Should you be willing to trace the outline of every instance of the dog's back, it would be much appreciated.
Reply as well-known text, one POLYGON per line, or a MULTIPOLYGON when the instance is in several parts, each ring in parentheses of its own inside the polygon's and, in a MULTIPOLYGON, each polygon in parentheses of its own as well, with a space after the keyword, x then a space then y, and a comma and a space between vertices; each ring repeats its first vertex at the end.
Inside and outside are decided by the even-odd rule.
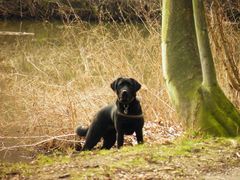
POLYGON ((104 124, 109 124, 109 123, 113 125, 111 122, 112 120, 113 110, 116 109, 115 105, 113 104, 111 105, 109 105, 104 107, 96 114, 95 115, 91 125, 90 126, 85 128, 81 126, 77 127, 75 131, 78 136, 84 136, 82 137, 86 136, 87 133, 90 127, 95 125, 100 124, 97 126, 102 126, 104 124))

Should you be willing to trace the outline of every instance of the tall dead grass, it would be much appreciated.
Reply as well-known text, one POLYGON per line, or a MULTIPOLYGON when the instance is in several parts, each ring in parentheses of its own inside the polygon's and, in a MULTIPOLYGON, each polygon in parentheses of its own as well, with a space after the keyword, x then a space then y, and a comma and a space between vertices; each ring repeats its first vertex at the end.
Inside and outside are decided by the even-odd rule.
POLYGON ((73 134, 75 128, 78 124, 87 125, 100 107, 115 101, 115 96, 110 87, 110 83, 116 78, 120 76, 126 76, 135 78, 144 86, 139 93, 139 95, 143 105, 146 121, 154 121, 168 126, 172 125, 176 118, 175 112, 168 101, 162 77, 161 62, 159 26, 155 28, 139 25, 102 24, 89 26, 84 24, 80 24, 72 26, 62 26, 57 38, 48 38, 44 40, 30 39, 17 39, 10 43, 8 42, 1 45, 1 102, 0 109, 1 113, 0 120, 1 136, 39 136, 46 135, 53 136, 61 134, 73 134))

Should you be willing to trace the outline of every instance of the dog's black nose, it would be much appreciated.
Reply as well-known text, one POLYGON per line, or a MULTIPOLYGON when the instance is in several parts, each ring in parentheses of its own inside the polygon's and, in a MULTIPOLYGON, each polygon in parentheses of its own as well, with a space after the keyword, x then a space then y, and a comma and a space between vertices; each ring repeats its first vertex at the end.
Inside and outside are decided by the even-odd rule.
POLYGON ((126 99, 128 97, 128 93, 127 90, 123 90, 122 93, 122 98, 126 99))

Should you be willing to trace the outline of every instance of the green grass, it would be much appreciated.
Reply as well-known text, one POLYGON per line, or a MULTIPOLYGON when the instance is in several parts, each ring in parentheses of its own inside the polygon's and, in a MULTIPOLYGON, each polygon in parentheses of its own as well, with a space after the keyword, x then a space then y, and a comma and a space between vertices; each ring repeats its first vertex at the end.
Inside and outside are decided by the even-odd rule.
POLYGON ((60 155, 62 154, 58 155, 52 154, 54 155, 49 156, 43 155, 38 155, 36 160, 38 165, 40 166, 43 165, 53 165, 55 163, 69 163, 71 159, 70 158, 70 157, 65 155, 65 156, 60 155))

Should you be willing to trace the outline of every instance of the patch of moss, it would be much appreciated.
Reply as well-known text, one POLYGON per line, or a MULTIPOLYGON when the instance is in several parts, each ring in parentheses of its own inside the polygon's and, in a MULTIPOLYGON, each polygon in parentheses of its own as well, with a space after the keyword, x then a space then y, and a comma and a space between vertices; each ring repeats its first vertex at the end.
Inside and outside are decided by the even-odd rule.
POLYGON ((66 163, 70 162, 70 157, 65 155, 57 155, 55 154, 50 156, 44 155, 38 155, 37 159, 36 164, 40 165, 38 166, 51 165, 57 163, 66 163))

